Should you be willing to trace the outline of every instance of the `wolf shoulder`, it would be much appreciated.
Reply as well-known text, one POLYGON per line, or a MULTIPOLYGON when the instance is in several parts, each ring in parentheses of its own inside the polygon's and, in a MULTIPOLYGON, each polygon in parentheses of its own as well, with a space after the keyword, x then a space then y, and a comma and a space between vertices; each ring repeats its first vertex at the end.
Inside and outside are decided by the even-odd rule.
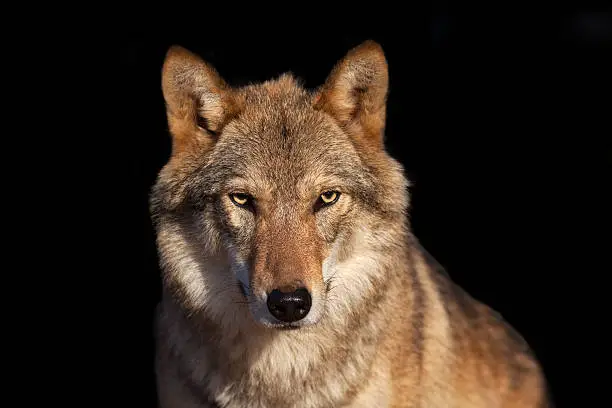
POLYGON ((455 368, 454 384, 460 391, 457 395, 468 395, 491 396, 491 402, 498 402, 497 406, 510 408, 519 407, 552 408, 543 371, 539 361, 530 345, 502 315, 489 306, 473 297, 452 281, 448 275, 439 271, 432 271, 439 274, 436 278, 442 294, 440 298, 446 311, 450 328, 455 368))

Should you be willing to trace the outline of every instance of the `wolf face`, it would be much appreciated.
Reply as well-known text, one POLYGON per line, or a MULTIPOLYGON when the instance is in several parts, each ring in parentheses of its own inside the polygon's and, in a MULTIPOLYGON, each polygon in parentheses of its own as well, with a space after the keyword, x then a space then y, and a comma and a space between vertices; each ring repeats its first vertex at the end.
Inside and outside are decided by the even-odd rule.
POLYGON ((378 44, 367 42, 348 53, 334 68, 323 86, 313 92, 305 89, 289 74, 264 83, 233 89, 222 80, 213 68, 193 54, 179 47, 171 48, 164 62, 162 84, 172 142, 172 156, 161 172, 151 197, 151 209, 157 230, 159 252, 166 284, 190 311, 204 311, 225 326, 247 324, 249 320, 266 327, 295 328, 316 324, 323 318, 348 312, 371 293, 381 267, 380 252, 393 249, 401 239, 408 200, 402 167, 384 151, 383 138, 388 76, 385 58, 378 44))

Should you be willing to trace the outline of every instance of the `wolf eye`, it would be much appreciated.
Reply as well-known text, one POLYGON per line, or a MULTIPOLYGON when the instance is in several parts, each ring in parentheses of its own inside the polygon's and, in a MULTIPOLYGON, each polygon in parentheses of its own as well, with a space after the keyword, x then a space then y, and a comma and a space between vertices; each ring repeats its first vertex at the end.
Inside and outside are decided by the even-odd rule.
POLYGON ((338 200, 340 196, 340 192, 336 191, 326 191, 320 195, 315 204, 315 211, 316 211, 323 207, 332 205, 333 204, 338 200))
POLYGON ((237 205, 241 207, 246 207, 250 206, 252 199, 249 195, 241 193, 230 193, 229 196, 232 202, 237 205))
POLYGON ((210 129, 208 121, 204 116, 198 115, 197 118, 197 126, 209 133, 213 136, 218 136, 217 132, 214 131, 210 129))
POLYGON ((331 203, 336 201, 339 195, 340 194, 334 191, 330 191, 324 193, 320 196, 322 201, 326 204, 331 204, 331 203))

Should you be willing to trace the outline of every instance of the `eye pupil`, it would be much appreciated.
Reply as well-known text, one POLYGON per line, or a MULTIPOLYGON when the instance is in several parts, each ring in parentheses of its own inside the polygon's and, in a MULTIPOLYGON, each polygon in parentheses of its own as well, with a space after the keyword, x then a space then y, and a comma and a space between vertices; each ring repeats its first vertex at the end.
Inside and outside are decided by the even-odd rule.
POLYGON ((340 193, 336 191, 327 191, 322 193, 319 197, 319 199, 315 205, 315 211, 321 208, 322 207, 331 205, 335 203, 338 199, 340 195, 340 193))
POLYGON ((230 199, 236 204, 240 206, 244 206, 247 205, 250 197, 246 194, 238 193, 232 193, 234 194, 230 194, 230 199))
POLYGON ((332 191, 330 192, 326 192, 322 194, 322 197, 325 202, 333 201, 336 197, 337 193, 332 191))

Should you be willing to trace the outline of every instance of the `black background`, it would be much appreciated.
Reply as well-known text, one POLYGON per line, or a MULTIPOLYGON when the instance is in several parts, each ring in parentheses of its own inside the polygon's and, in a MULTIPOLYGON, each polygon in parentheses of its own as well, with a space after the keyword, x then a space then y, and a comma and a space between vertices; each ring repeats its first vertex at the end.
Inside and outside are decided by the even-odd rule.
MULTIPOLYGON (((585 367, 586 349, 594 347, 601 337, 593 311, 602 308, 605 301, 596 289, 610 267, 594 259, 607 241, 603 221, 603 199, 608 193, 610 160, 610 98, 607 73, 612 29, 609 14, 572 12, 567 14, 485 13, 447 14, 442 6, 432 11, 408 17, 366 15, 339 23, 337 19, 313 17, 298 23, 292 16, 221 23, 214 17, 190 15, 179 28, 166 25, 128 30, 108 43, 99 63, 113 67, 113 95, 102 119, 112 129, 103 144, 87 144, 91 152, 110 146, 104 154, 104 188, 113 188, 115 194, 101 194, 108 202, 109 224, 101 218, 98 225, 104 253, 113 265, 105 269, 103 281, 110 281, 100 327, 95 333, 115 373, 99 393, 123 392, 138 406, 155 406, 152 327, 153 309, 159 298, 160 283, 153 232, 148 215, 148 195, 155 176, 168 158, 170 145, 161 90, 161 64, 169 45, 180 44, 211 62, 232 86, 268 79, 288 70, 301 77, 308 88, 321 84, 336 61, 366 38, 378 41, 386 52, 390 73, 386 144, 391 154, 402 162, 412 183, 412 227, 426 248, 446 267, 451 277, 475 297, 492 306, 523 334, 541 361, 559 407, 576 397, 576 383, 591 375, 585 367), (576 345, 587 337, 589 347, 576 345)), ((589 402, 590 392, 579 396, 581 403, 589 402)))

